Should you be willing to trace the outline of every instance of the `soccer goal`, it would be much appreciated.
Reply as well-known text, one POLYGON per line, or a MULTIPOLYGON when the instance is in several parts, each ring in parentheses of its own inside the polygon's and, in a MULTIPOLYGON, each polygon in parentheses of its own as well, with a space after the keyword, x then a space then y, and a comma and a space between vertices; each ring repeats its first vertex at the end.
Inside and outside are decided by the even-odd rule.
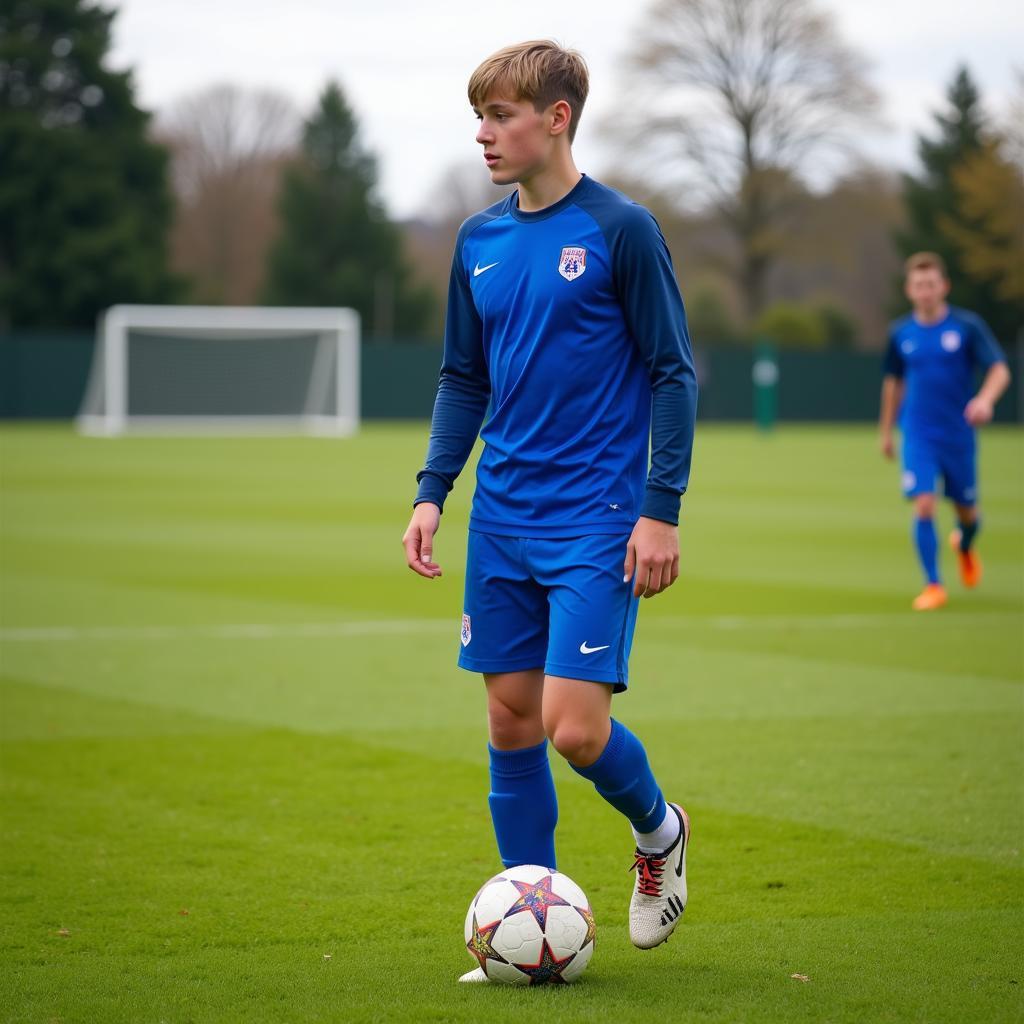
POLYGON ((77 422, 84 433, 112 436, 131 431, 178 433, 254 433, 299 432, 339 435, 354 433, 359 424, 359 317, 354 310, 341 308, 235 307, 119 305, 110 308, 100 319, 91 372, 77 422))

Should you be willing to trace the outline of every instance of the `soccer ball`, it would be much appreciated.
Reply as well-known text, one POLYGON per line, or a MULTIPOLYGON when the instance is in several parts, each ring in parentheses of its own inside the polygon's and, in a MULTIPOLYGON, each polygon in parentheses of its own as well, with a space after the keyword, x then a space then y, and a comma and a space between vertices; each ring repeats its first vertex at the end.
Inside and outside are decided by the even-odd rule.
POLYGON ((490 980, 509 984, 530 985, 571 982, 581 975, 592 957, 596 930, 594 917, 585 894, 569 877, 555 870, 534 865, 525 865, 505 870, 485 883, 470 903, 465 922, 466 947, 490 980))

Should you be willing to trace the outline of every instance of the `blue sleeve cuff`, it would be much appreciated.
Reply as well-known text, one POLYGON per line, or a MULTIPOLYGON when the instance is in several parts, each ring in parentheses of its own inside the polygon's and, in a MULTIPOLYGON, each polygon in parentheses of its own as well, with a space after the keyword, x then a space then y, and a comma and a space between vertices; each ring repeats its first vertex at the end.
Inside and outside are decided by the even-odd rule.
POLYGON ((681 496, 675 492, 648 486, 641 511, 641 516, 666 522, 672 525, 678 525, 681 496))
POLYGON ((443 511, 443 506, 449 490, 444 481, 434 474, 427 472, 419 474, 418 491, 413 503, 414 507, 420 503, 429 502, 437 505, 439 509, 443 511))

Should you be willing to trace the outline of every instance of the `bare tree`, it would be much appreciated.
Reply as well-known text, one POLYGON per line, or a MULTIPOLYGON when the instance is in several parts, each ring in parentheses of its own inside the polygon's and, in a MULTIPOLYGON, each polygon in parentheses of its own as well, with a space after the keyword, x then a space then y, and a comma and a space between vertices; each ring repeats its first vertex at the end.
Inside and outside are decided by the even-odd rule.
POLYGON ((181 99, 157 119, 157 133, 172 151, 172 180, 179 207, 172 236, 173 268, 192 279, 195 299, 217 303, 246 304, 255 302, 263 283, 268 248, 277 229, 276 199, 283 168, 295 151, 302 119, 288 98, 272 92, 244 90, 224 84, 181 99))
POLYGON ((466 160, 450 164, 429 187, 419 215, 402 225, 405 250, 418 278, 431 287, 438 300, 434 322, 430 326, 433 333, 442 334, 453 249, 459 227, 465 219, 496 202, 515 188, 495 186, 490 180, 482 161, 466 160))
POLYGON ((658 0, 650 10, 628 59, 626 103, 611 126, 659 185, 671 183, 685 194, 684 206, 717 208, 738 243, 739 279, 749 317, 757 314, 764 304, 766 277, 784 238, 784 215, 796 181, 821 179, 829 158, 841 152, 853 128, 874 112, 878 99, 866 79, 863 60, 840 40, 831 18, 815 8, 811 0, 658 0))
POLYGON ((452 239, 453 243, 458 228, 465 219, 496 202, 514 190, 515 186, 495 186, 490 180, 482 160, 465 160, 449 165, 436 180, 428 192, 421 215, 424 220, 453 228, 452 239))

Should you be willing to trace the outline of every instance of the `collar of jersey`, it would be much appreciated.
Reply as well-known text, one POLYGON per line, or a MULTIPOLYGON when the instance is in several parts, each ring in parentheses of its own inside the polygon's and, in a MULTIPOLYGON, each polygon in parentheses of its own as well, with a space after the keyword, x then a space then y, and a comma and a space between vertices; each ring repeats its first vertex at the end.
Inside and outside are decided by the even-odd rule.
POLYGON ((527 223, 542 221, 556 215, 575 202, 590 180, 583 174, 575 186, 564 196, 553 204, 540 210, 531 212, 520 210, 518 204, 518 189, 510 198, 509 211, 512 217, 520 222, 527 223))
POLYGON ((944 326, 953 318, 954 312, 953 307, 947 304, 947 314, 942 319, 930 324, 921 323, 912 311, 910 315, 910 319, 914 326, 922 330, 934 330, 944 326))

